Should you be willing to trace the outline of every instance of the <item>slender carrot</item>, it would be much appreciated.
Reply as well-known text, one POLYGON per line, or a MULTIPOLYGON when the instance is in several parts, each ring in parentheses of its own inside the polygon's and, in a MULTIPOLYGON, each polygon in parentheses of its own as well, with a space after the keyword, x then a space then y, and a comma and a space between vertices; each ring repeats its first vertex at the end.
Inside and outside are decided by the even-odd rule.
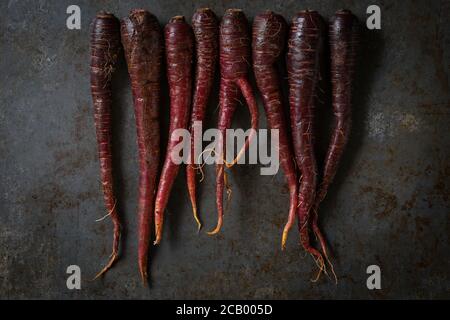
POLYGON ((206 107, 213 83, 217 60, 218 60, 218 21, 216 16, 212 10, 207 8, 203 8, 196 11, 192 19, 192 24, 196 42, 196 55, 197 61, 192 111, 191 118, 191 144, 190 163, 187 167, 187 183, 194 216, 200 231, 201 223, 198 214, 196 198, 196 190, 195 163, 196 165, 194 142, 196 140, 194 126, 196 122, 202 122, 205 117, 206 107))
POLYGON ((155 225, 156 237, 155 244, 160 243, 162 234, 164 218, 164 212, 166 208, 172 187, 179 170, 179 166, 172 161, 171 154, 174 148, 180 141, 172 139, 172 135, 176 129, 187 129, 189 120, 192 91, 192 69, 194 38, 192 29, 182 16, 176 16, 171 19, 165 28, 165 37, 167 68, 167 75, 169 84, 170 96, 170 116, 169 139, 164 165, 161 174, 159 182, 155 205, 155 225))
POLYGON ((330 22, 329 31, 329 36, 331 60, 332 103, 334 118, 334 128, 325 161, 323 177, 316 196, 312 226, 315 234, 319 241, 324 255, 328 261, 327 247, 325 239, 318 226, 318 208, 325 197, 337 171, 339 163, 346 145, 349 138, 351 127, 351 103, 352 89, 358 44, 359 44, 359 35, 357 18, 348 10, 339 10, 333 17, 330 22))
POLYGON ((121 21, 121 34, 130 76, 134 103, 139 155, 139 194, 138 207, 139 229, 138 256, 138 265, 143 282, 147 283, 148 256, 153 210, 160 156, 160 127, 159 120, 160 98, 160 82, 163 47, 163 39, 159 23, 156 17, 147 11, 139 9, 131 11, 130 15, 121 21))
POLYGON ((298 166, 302 173, 300 181, 298 213, 301 242, 306 251, 312 255, 320 269, 319 276, 324 267, 323 257, 320 252, 311 246, 309 236, 309 218, 311 209, 314 203, 317 181, 317 167, 314 149, 315 105, 315 99, 319 73, 319 65, 323 42, 322 36, 323 24, 321 16, 316 11, 301 11, 293 18, 289 41, 289 48, 287 56, 287 64, 289 83, 289 94, 291 121, 295 155, 298 166))
POLYGON ((102 270, 96 275, 95 279, 103 275, 111 268, 118 258, 121 230, 120 220, 116 205, 117 201, 114 194, 111 139, 112 133, 112 119, 111 115, 112 103, 112 95, 111 80, 121 50, 120 37, 120 24, 118 19, 114 15, 101 11, 94 20, 91 36, 91 62, 90 66, 91 82, 91 91, 94 107, 95 122, 100 164, 100 172, 105 205, 114 227, 112 253, 108 262, 102 270))
POLYGON ((255 17, 253 25, 253 67, 257 84, 263 98, 268 124, 271 129, 277 129, 279 132, 279 152, 280 164, 286 176, 290 192, 290 202, 288 220, 283 230, 282 243, 282 248, 285 248, 288 233, 294 223, 297 209, 297 198, 298 194, 297 177, 292 148, 287 128, 283 107, 282 98, 282 94, 280 86, 280 76, 276 64, 281 58, 285 45, 287 27, 286 22, 283 17, 270 11, 267 11, 255 17))
MULTIPOLYGON (((225 151, 226 137, 226 129, 230 128, 232 117, 236 109, 239 97, 241 92, 246 101, 251 117, 251 132, 237 156, 227 167, 232 167, 245 152, 255 135, 258 127, 258 109, 252 88, 249 82, 248 77, 251 55, 251 40, 249 36, 249 31, 247 19, 242 10, 236 9, 228 9, 223 17, 220 27, 220 63, 221 75, 220 94, 219 98, 220 102, 218 129, 222 134, 218 142, 219 158, 222 157, 225 151)), ((223 194, 226 176, 224 170, 224 164, 218 163, 216 169, 216 202, 218 213, 218 220, 216 228, 207 234, 213 235, 219 232, 223 223, 223 194)))

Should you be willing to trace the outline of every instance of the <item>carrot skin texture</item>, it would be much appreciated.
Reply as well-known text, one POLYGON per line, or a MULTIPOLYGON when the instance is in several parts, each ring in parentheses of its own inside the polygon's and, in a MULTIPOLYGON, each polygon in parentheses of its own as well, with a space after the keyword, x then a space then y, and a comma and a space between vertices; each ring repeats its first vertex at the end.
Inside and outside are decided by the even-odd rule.
MULTIPOLYGON (((258 128, 258 120, 259 115, 258 108, 254 94, 248 79, 248 73, 251 66, 251 39, 249 35, 249 28, 247 19, 242 10, 236 9, 228 9, 222 19, 220 29, 220 56, 221 84, 226 85, 228 81, 235 83, 240 90, 247 104, 251 118, 251 129, 255 132, 258 128)), ((235 162, 241 157, 249 145, 255 134, 251 134, 248 138, 236 157, 235 162)))
POLYGON ((318 189, 314 207, 313 224, 313 229, 321 245, 324 255, 327 256, 327 248, 325 240, 318 227, 318 208, 325 197, 329 187, 333 180, 349 137, 351 129, 351 108, 352 87, 354 80, 354 73, 359 43, 359 27, 357 19, 349 10, 340 10, 334 15, 330 21, 329 30, 329 36, 331 60, 332 105, 334 117, 334 128, 328 150, 326 156, 322 181, 318 189))
POLYGON ((225 166, 230 167, 236 163, 239 158, 243 155, 253 139, 257 130, 259 117, 258 108, 253 91, 248 79, 248 75, 251 57, 251 43, 247 18, 241 10, 233 9, 228 9, 222 19, 220 26, 220 34, 219 38, 220 48, 220 65, 221 75, 220 94, 219 98, 220 104, 218 127, 222 134, 219 143, 221 152, 217 155, 220 159, 225 153, 226 138, 225 134, 227 129, 231 127, 232 117, 236 109, 241 93, 247 104, 251 118, 251 126, 252 132, 247 138, 244 145, 238 153, 237 156, 231 164, 217 164, 216 171, 216 202, 218 213, 218 222, 216 228, 207 234, 212 235, 217 234, 221 228, 223 220, 223 194, 225 183, 225 166))
POLYGON ((94 20, 91 35, 91 61, 90 65, 91 83, 91 91, 94 108, 94 114, 100 165, 100 173, 103 190, 104 200, 105 206, 114 225, 112 253, 108 262, 104 268, 97 274, 95 278, 102 276, 111 268, 118 258, 120 241, 121 229, 119 214, 116 207, 117 201, 114 194, 112 155, 112 118, 111 114, 112 106, 112 95, 111 78, 118 60, 121 49, 120 38, 120 22, 114 15, 104 12, 100 12, 94 20))
POLYGON ((268 124, 270 129, 277 129, 279 132, 279 150, 280 164, 284 172, 289 187, 290 195, 290 200, 288 220, 283 231, 282 244, 284 249, 288 233, 294 223, 296 217, 298 190, 297 177, 292 148, 282 103, 282 94, 280 86, 280 76, 276 64, 281 58, 284 49, 287 32, 287 26, 286 22, 282 16, 269 11, 255 17, 253 25, 253 39, 252 43, 253 61, 253 68, 258 88, 262 96, 268 124))
POLYGON ((186 22, 184 17, 176 16, 169 21, 165 28, 165 47, 166 53, 167 75, 169 85, 170 103, 170 113, 169 140, 166 155, 159 182, 155 205, 155 228, 156 236, 155 245, 161 242, 164 214, 173 184, 179 171, 179 166, 172 161, 171 156, 172 149, 181 141, 171 139, 173 132, 177 129, 187 129, 189 121, 192 92, 192 67, 194 44, 194 36, 191 27, 186 22))
POLYGON ((314 203, 317 184, 317 166, 314 151, 315 103, 316 92, 319 75, 319 60, 323 46, 322 35, 323 24, 322 19, 316 11, 301 11, 293 18, 289 41, 289 48, 287 56, 287 61, 291 123, 295 155, 298 167, 302 173, 300 181, 298 212, 301 242, 306 251, 311 253, 322 270, 323 264, 323 259, 320 252, 311 246, 309 236, 309 220, 310 212, 314 203))
POLYGON ((215 71, 218 58, 218 31, 219 33, 218 19, 212 10, 205 8, 196 11, 192 19, 192 25, 196 42, 196 56, 197 60, 193 100, 192 108, 190 129, 191 137, 190 164, 187 165, 186 172, 188 190, 192 206, 194 217, 198 225, 198 229, 201 230, 201 224, 198 215, 196 196, 196 168, 194 143, 195 139, 194 122, 204 122, 206 109, 211 90, 213 84, 215 71))
POLYGON ((121 35, 131 81, 136 122, 139 157, 139 181, 138 216, 139 226, 138 259, 139 270, 144 284, 148 281, 147 269, 149 245, 151 236, 151 228, 160 156, 160 125, 159 121, 161 68, 163 49, 163 38, 159 23, 155 16, 144 10, 133 10, 128 17, 121 21, 121 35))
MULTIPOLYGON (((219 158, 222 157, 226 149, 225 146, 226 130, 231 127, 232 121, 232 117, 239 103, 240 94, 239 89, 235 83, 222 79, 220 89, 219 98, 220 104, 218 124, 218 130, 221 132, 217 143, 219 147, 219 158)), ((220 231, 223 224, 223 213, 224 211, 223 194, 225 186, 225 165, 219 162, 216 166, 216 205, 218 212, 218 221, 215 229, 208 234, 212 235, 220 231)))

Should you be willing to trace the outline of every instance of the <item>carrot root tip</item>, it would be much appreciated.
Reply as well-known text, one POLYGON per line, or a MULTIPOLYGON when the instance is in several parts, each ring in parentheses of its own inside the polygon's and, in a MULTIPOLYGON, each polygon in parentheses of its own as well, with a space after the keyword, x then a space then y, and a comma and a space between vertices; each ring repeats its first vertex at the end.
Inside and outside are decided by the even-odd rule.
POLYGON ((113 252, 108 262, 104 268, 91 280, 94 281, 106 274, 111 268, 118 258, 118 256, 117 252, 113 252))
POLYGON ((199 218, 197 208, 195 207, 193 207, 193 215, 195 220, 197 224, 197 229, 199 230, 197 230, 199 233, 202 227, 202 224, 199 218))
POLYGON ((160 243, 162 236, 163 225, 163 221, 162 219, 158 220, 161 222, 155 222, 155 240, 153 244, 154 245, 158 245, 160 243))
POLYGON ((219 219, 218 223, 216 227, 213 231, 207 232, 207 234, 211 236, 215 235, 219 233, 222 226, 222 219, 219 219))
POLYGON ((281 246, 281 250, 285 251, 284 250, 286 249, 286 245, 288 234, 288 230, 284 230, 282 236, 281 246))
POLYGON ((155 246, 159 244, 161 240, 161 235, 159 229, 156 233, 156 238, 154 242, 153 241, 153 245, 155 245, 155 246))
POLYGON ((139 272, 141 273, 141 278, 144 286, 147 286, 148 284, 148 277, 147 272, 143 271, 139 272))

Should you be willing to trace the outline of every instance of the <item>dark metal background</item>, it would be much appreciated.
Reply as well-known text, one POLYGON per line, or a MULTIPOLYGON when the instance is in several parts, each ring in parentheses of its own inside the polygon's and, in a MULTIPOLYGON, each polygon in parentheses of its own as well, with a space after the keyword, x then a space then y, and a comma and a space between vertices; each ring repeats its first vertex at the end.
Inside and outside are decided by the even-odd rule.
MULTIPOLYGON (((449 64, 450 60, 450 5, 448 1, 217 1, 17 1, 0 2, 0 155, 0 298, 159 298, 449 298, 450 130, 449 64), (162 245, 151 252, 151 288, 143 288, 137 271, 136 226, 137 168, 134 118, 128 79, 124 65, 119 68, 115 91, 115 155, 120 209, 126 225, 122 258, 103 281, 88 282, 106 261, 111 247, 111 223, 107 220, 101 223, 94 221, 105 214, 100 188, 93 116, 89 87, 89 25, 97 10, 106 9, 123 18, 131 8, 142 7, 152 11, 164 24, 171 16, 182 14, 190 18, 195 8, 209 5, 220 16, 226 8, 240 7, 250 19, 262 10, 271 9, 290 19, 296 11, 307 8, 316 9, 327 19, 339 8, 350 8, 365 23, 367 5, 377 3, 382 8, 382 31, 364 31, 364 41, 354 98, 354 127, 351 140, 336 180, 322 208, 322 224, 332 246, 339 285, 325 278, 318 283, 310 282, 316 271, 313 260, 298 247, 298 230, 292 230, 286 253, 279 250, 280 236, 288 208, 288 194, 281 171, 276 177, 260 176, 258 165, 236 167, 231 174, 233 196, 221 235, 213 238, 197 234, 187 196, 184 173, 179 176, 171 197, 162 245), (82 9, 82 31, 68 31, 65 26, 67 6, 75 3, 82 9), (69 291, 66 287, 66 267, 74 263, 82 268, 82 291, 69 291), (378 263, 382 272, 382 291, 369 291, 366 287, 366 267, 378 263)), ((201 213, 207 230, 215 225, 213 168, 209 167, 201 191, 201 213)), ((319 154, 323 156, 330 111, 327 106, 320 109, 321 128, 319 154)), ((243 106, 236 114, 236 126, 248 127, 247 111, 243 106)), ((213 125, 217 116, 217 97, 209 106, 209 124, 213 125)), ((165 132, 168 124, 168 99, 165 95, 162 111, 165 132)), ((265 124, 261 105, 262 128, 265 124)))

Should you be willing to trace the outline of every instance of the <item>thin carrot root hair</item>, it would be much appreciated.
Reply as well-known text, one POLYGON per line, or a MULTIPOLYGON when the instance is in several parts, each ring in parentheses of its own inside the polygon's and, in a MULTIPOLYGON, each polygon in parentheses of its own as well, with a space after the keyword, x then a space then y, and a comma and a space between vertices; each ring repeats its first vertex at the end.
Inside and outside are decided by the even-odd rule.
MULTIPOLYGON (((197 206, 195 201, 191 201, 192 203, 192 207, 193 215, 198 227, 198 231, 199 233, 202 227, 202 223, 199 217, 198 210, 197 206)), ((201 175, 200 182, 204 181, 205 175, 203 169, 205 165, 204 161, 202 164, 194 165, 196 164, 190 164, 194 170, 197 170, 201 175)), ((206 149, 202 151, 198 158, 198 162, 199 162, 203 155, 207 152, 211 155, 214 151, 214 149, 209 148, 211 149, 206 149)))
POLYGON ((110 258, 108 262, 104 268, 93 278, 93 281, 96 280, 101 277, 112 268, 113 264, 115 263, 118 258, 118 254, 117 253, 113 253, 110 258))
MULTIPOLYGON (((193 216, 196 222, 198 230, 199 233, 202 227, 202 224, 199 217, 198 212, 197 203, 194 198, 193 200, 193 196, 190 191, 189 194, 191 201, 193 216)), ((203 175, 203 171, 201 170, 200 166, 196 166, 192 164, 189 165, 189 167, 193 168, 194 171, 200 169, 201 174, 203 175)))
POLYGON ((321 235, 320 230, 314 230, 314 233, 319 242, 320 242, 321 246, 322 255, 324 256, 325 260, 324 262, 328 265, 331 271, 331 273, 333 276, 335 283, 338 284, 338 279, 336 274, 334 270, 334 267, 328 255, 325 242, 324 241, 322 234, 321 235))
MULTIPOLYGON (((208 148, 204 150, 200 153, 200 154, 198 158, 198 162, 200 162, 200 160, 205 153, 208 152, 210 153, 206 159, 207 161, 211 155, 214 154, 215 154, 215 150, 212 148, 208 148)), ((200 163, 195 169, 200 171, 201 177, 200 182, 202 182, 204 180, 205 176, 203 169, 206 163, 204 161, 201 165, 200 163)))
MULTIPOLYGON (((329 276, 326 266, 326 261, 328 262, 329 260, 327 256, 325 261, 324 256, 320 251, 309 245, 308 246, 304 246, 306 251, 311 255, 316 264, 319 269, 316 278, 310 280, 313 282, 317 282, 320 278, 322 271, 328 278, 329 276)), ((308 225, 308 221, 304 221, 306 222, 301 226, 300 231, 301 235, 302 233, 303 229, 307 229, 308 225)), ((333 268, 332 272, 335 276, 334 270, 333 268)), ((308 230, 305 231, 308 232, 308 230)), ((309 239, 308 242, 309 244, 309 239)))
POLYGON ((203 169, 204 163, 203 165, 199 165, 196 169, 200 173, 201 177, 199 181, 200 183, 204 181, 205 177, 205 175, 203 169))
POLYGON ((308 248, 307 250, 311 255, 319 269, 317 276, 313 279, 310 281, 315 282, 319 280, 322 273, 323 272, 327 277, 331 279, 331 277, 329 273, 328 274, 327 266, 328 264, 332 276, 336 285, 338 284, 338 279, 334 269, 334 267, 327 253, 326 249, 322 248, 322 253, 317 250, 314 248, 308 248))
POLYGON ((322 272, 326 274, 327 276, 326 264, 325 266, 324 260, 321 254, 319 253, 317 257, 316 254, 318 253, 310 253, 312 257, 319 269, 317 274, 315 278, 310 280, 313 282, 317 282, 319 280, 322 273, 322 272))
POLYGON ((329 266, 334 279, 336 286, 338 283, 338 279, 336 274, 334 270, 334 267, 330 260, 326 254, 324 254, 326 261, 326 262, 329 266))
POLYGON ((116 200, 113 207, 106 215, 99 219, 95 220, 95 222, 101 222, 105 220, 107 218, 111 216, 111 215, 114 211, 116 207, 117 201, 118 200, 116 200))
POLYGON ((195 220, 197 224, 197 229, 198 233, 199 233, 202 227, 202 224, 199 218, 198 211, 196 204, 194 204, 192 205, 193 215, 195 220))
POLYGON ((115 225, 113 245, 113 249, 107 264, 103 268, 93 279, 92 281, 93 281, 101 277, 109 271, 117 260, 118 260, 119 256, 118 252, 119 250, 120 237, 121 237, 120 225, 115 225))
MULTIPOLYGON (((230 200, 231 202, 232 193, 231 184, 230 186, 229 181, 227 173, 224 170, 224 183, 226 190, 227 196, 227 200, 225 208, 225 211, 227 211, 229 206, 230 200)), ((223 224, 223 216, 219 216, 216 228, 212 231, 206 233, 211 236, 219 233, 223 224)))
POLYGON ((317 224, 317 221, 314 219, 317 219, 318 211, 317 213, 317 208, 314 208, 314 212, 312 213, 316 216, 314 216, 313 225, 313 231, 317 241, 320 243, 322 253, 325 258, 325 263, 329 266, 334 279, 335 283, 338 284, 338 279, 336 274, 334 270, 334 267, 328 255, 327 244, 326 246, 326 241, 317 224))
POLYGON ((224 182, 226 190, 227 195, 227 199, 226 210, 228 210, 228 206, 231 200, 232 195, 232 191, 231 184, 229 182, 228 176, 225 170, 224 172, 224 182))
POLYGON ((256 134, 255 130, 251 130, 250 134, 244 143, 244 145, 239 151, 235 158, 235 159, 232 160, 232 162, 227 162, 225 158, 223 160, 226 167, 228 169, 232 168, 233 166, 237 164, 237 163, 244 154, 249 147, 256 134))

